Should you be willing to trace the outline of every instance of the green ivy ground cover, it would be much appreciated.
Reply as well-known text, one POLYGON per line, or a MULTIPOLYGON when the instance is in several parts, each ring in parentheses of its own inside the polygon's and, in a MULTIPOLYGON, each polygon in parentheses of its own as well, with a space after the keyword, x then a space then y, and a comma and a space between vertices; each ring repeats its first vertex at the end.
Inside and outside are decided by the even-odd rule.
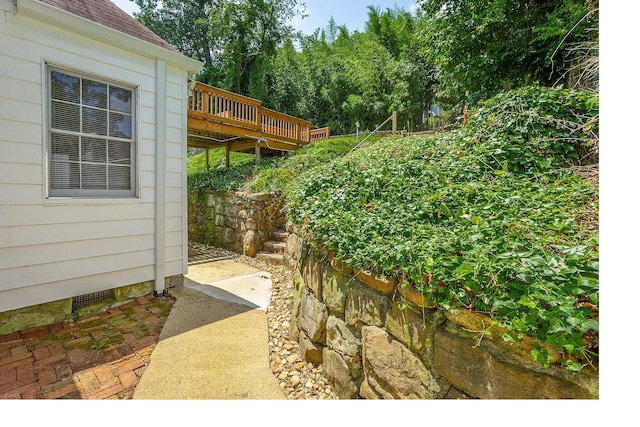
MULTIPOLYGON (((598 96, 587 92, 529 87, 500 95, 486 103, 473 114, 468 127, 438 135, 388 138, 379 140, 321 167, 309 169, 295 179, 287 194, 288 217, 298 225, 304 237, 317 246, 336 251, 336 257, 357 268, 375 270, 412 282, 430 299, 445 310, 463 307, 490 314, 509 330, 504 340, 519 340, 526 334, 554 346, 563 356, 562 363, 570 370, 580 370, 585 366, 598 364, 598 311, 599 297, 598 184, 579 173, 597 162, 598 126, 598 96)), ((541 346, 532 355, 545 366, 551 358, 541 346)))

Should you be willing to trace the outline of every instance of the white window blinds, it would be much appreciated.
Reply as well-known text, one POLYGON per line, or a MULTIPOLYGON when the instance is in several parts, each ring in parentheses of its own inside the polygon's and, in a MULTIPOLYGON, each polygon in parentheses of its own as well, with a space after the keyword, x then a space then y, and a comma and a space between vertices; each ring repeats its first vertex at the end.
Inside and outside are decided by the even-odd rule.
POLYGON ((135 196, 135 145, 134 89, 125 87, 63 70, 49 68, 49 102, 50 196, 83 196, 92 197, 135 196))

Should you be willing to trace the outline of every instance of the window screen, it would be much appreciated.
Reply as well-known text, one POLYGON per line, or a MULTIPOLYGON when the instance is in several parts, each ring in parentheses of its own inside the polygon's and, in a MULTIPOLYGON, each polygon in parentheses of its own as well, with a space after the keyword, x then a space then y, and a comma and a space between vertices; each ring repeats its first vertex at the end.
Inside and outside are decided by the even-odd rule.
POLYGON ((54 68, 49 68, 49 119, 50 196, 109 197, 135 196, 135 159, 136 145, 134 127, 135 122, 134 111, 134 88, 130 88, 71 72, 54 68))

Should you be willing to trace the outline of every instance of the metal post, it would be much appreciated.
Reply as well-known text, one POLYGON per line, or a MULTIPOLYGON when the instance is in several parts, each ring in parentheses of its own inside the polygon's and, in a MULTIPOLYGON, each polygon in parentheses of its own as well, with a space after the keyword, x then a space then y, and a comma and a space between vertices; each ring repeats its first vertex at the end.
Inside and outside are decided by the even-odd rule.
POLYGON ((392 134, 394 134, 395 135, 397 131, 397 115, 396 111, 393 111, 392 116, 392 134))
POLYGON ((360 123, 358 121, 355 123, 356 129, 356 144, 358 143, 359 135, 359 131, 360 123))

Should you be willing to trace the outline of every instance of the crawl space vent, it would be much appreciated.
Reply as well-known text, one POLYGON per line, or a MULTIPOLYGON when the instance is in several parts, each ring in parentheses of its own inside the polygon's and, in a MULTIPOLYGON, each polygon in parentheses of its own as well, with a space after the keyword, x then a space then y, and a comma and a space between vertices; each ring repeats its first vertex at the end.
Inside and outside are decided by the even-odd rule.
POLYGON ((100 291, 79 296, 73 297, 72 302, 72 309, 75 309, 98 303, 110 298, 114 298, 114 292, 113 288, 108 290, 100 291))

